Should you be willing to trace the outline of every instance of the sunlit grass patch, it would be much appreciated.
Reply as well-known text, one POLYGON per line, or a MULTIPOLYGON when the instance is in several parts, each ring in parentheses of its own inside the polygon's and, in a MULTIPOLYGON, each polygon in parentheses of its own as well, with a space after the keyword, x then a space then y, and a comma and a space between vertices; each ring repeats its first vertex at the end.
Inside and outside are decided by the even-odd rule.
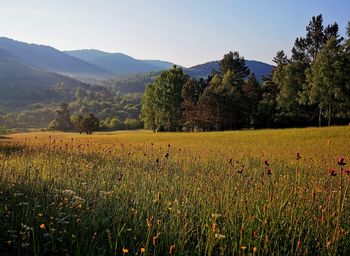
POLYGON ((110 134, 94 134, 90 136, 65 133, 36 133, 11 135, 12 139, 0 141, 0 251, 6 254, 26 253, 39 255, 46 254, 107 255, 205 255, 258 254, 263 255, 348 254, 350 231, 349 181, 350 127, 337 127, 318 129, 300 129, 196 133, 117 132, 110 134), (331 176, 329 170, 334 170, 331 176))

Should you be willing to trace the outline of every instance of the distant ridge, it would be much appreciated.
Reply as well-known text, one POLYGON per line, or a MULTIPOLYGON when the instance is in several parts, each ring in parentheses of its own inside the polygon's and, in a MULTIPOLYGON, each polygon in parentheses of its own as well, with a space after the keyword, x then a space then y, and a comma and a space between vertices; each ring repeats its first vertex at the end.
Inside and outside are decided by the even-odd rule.
POLYGON ((88 87, 88 85, 69 77, 54 73, 34 69, 19 61, 16 57, 4 50, 0 48, 0 105, 5 105, 12 108, 19 108, 35 102, 44 102, 48 103, 52 101, 59 100, 60 96, 60 91, 65 88, 72 90, 78 87, 88 87))
MULTIPOLYGON (((212 61, 205 63, 201 64, 185 69, 185 72, 192 77, 197 77, 197 78, 201 77, 205 78, 213 73, 211 72, 214 71, 218 71, 219 69, 219 61, 212 61)), ((267 76, 270 75, 274 67, 274 66, 263 62, 252 60, 246 60, 246 64, 253 73, 254 73, 258 80, 261 80, 263 76, 267 76)))
POLYGON ((122 53, 109 53, 93 49, 87 49, 83 50, 65 51, 65 53, 82 60, 88 62, 105 70, 116 75, 125 74, 146 73, 150 72, 159 71, 171 68, 174 64, 170 62, 157 60, 139 60, 129 56, 122 53))
POLYGON ((105 78, 105 77, 112 76, 109 72, 91 64, 67 54, 49 46, 46 46, 34 44, 30 44, 18 41, 3 37, 0 37, 0 48, 6 51, 12 55, 17 59, 31 67, 38 69, 72 76, 81 76, 105 78))

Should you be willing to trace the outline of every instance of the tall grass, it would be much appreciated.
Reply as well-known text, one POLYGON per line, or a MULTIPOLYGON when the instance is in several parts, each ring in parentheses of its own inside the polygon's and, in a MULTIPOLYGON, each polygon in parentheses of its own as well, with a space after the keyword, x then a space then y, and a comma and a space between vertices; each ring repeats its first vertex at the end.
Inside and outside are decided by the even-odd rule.
POLYGON ((349 162, 350 148, 350 127, 338 127, 336 128, 247 131, 212 133, 177 133, 123 132, 88 136, 72 134, 48 133, 19 134, 0 141, 0 249, 1 255, 163 255, 350 255, 350 220, 349 191, 350 177, 347 165, 338 164, 338 156, 344 156, 343 162, 349 162))

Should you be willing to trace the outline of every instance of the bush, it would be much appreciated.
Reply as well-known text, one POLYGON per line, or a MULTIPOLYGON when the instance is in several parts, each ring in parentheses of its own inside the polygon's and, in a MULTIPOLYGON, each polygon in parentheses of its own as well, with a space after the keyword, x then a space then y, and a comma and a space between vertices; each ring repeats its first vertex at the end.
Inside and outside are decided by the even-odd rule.
POLYGON ((0 126, 0 135, 8 134, 7 133, 7 132, 4 126, 0 126))

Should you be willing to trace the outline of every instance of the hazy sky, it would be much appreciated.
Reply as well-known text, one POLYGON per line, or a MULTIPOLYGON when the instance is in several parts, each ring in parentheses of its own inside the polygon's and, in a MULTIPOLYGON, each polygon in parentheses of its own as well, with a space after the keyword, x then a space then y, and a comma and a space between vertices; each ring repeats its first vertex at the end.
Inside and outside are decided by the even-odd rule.
POLYGON ((27 42, 49 45, 61 50, 86 49, 98 49, 111 52, 121 52, 140 59, 158 59, 167 60, 185 66, 189 66, 221 58, 229 50, 238 51, 247 59, 254 59, 270 63, 278 50, 284 49, 288 54, 296 37, 305 35, 305 27, 312 16, 323 13, 325 24, 336 22, 340 25, 341 35, 345 35, 345 28, 350 18, 350 0, 205 0, 48 0, 0 0, 0 35, 27 42))

